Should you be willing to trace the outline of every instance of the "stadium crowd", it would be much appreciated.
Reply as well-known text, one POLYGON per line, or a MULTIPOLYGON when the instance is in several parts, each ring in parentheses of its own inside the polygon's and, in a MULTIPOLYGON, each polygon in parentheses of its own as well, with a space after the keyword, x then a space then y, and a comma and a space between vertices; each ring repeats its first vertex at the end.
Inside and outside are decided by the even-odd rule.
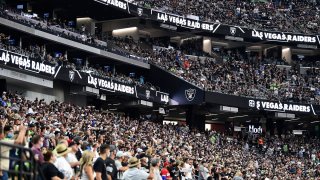
MULTIPOLYGON (((65 24, 25 17, 11 10, 7 10, 0 13, 0 16, 37 28, 53 33, 58 33, 58 35, 96 46, 103 49, 106 48, 125 56, 134 59, 142 59, 146 62, 152 63, 163 68, 192 83, 206 90, 235 95, 261 98, 275 100, 319 104, 320 102, 320 94, 319 81, 320 83, 319 70, 317 67, 309 69, 306 74, 301 74, 299 70, 294 68, 286 69, 281 69, 274 65, 273 60, 270 65, 267 60, 254 57, 247 57, 244 52, 240 52, 236 50, 232 52, 215 52, 214 59, 207 54, 203 54, 208 58, 201 58, 191 59, 186 55, 190 53, 200 54, 195 43, 191 43, 193 46, 188 45, 176 48, 161 48, 154 50, 150 43, 135 41, 129 36, 122 38, 109 36, 102 41, 96 37, 89 41, 80 39, 87 35, 80 29, 78 34, 74 29, 67 28, 65 24), (218 63, 218 59, 224 60, 218 63)), ((112 73, 106 73, 100 66, 97 71, 92 68, 88 68, 98 74, 105 76, 113 75, 113 78, 119 77, 121 81, 136 82, 141 84, 140 80, 134 81, 130 78, 122 75, 116 76, 112 73)), ((59 58, 59 63, 67 60, 63 56, 59 58)), ((156 40, 151 44, 157 44, 156 40)), ((49 56, 48 59, 55 59, 49 56)), ((84 71, 88 71, 87 66, 84 71)))
POLYGON ((281 69, 274 64, 268 64, 267 59, 263 60, 256 57, 248 57, 237 50, 231 51, 229 50, 216 52, 223 61, 224 62, 218 63, 216 59, 208 58, 197 58, 192 60, 185 55, 178 52, 172 49, 161 49, 161 50, 153 52, 149 61, 155 64, 200 87, 206 90, 241 96, 256 97, 267 99, 296 102, 313 103, 317 104, 320 102, 319 95, 319 85, 320 79, 319 72, 319 68, 314 67, 309 69, 306 74, 301 74, 299 70, 292 68, 287 69, 285 68, 281 69))
MULTIPOLYGON (((285 61, 270 57, 262 59, 254 55, 249 56, 244 50, 235 49, 233 50, 226 49, 226 50, 221 49, 213 52, 213 55, 203 54, 205 57, 193 56, 189 56, 188 53, 193 52, 199 55, 199 51, 194 51, 194 44, 175 48, 165 48, 160 46, 151 48, 142 48, 142 45, 148 44, 145 42, 134 42, 131 37, 117 38, 113 37, 113 41, 117 42, 119 46, 124 48, 131 53, 146 59, 151 63, 156 65, 205 90, 240 96, 254 97, 272 100, 276 100, 292 102, 320 104, 320 78, 319 74, 320 70, 317 66, 311 66, 304 75, 300 71, 300 67, 281 68, 275 65, 279 62, 285 65, 285 61)), ((151 45, 166 45, 166 43, 162 43, 155 41, 151 45)))
POLYGON ((176 14, 182 16, 192 15, 196 16, 201 20, 212 22, 216 22, 230 25, 234 25, 265 30, 269 30, 291 32, 312 33, 316 34, 320 32, 319 26, 320 0, 278 0, 274 1, 268 0, 264 1, 244 0, 206 0, 198 1, 194 0, 188 1, 177 0, 169 1, 139 0, 127 0, 127 1, 144 7, 158 10, 169 13, 176 14))
POLYGON ((146 60, 139 57, 133 56, 122 49, 118 47, 113 43, 108 44, 108 42, 101 40, 103 38, 88 33, 84 28, 83 30, 81 25, 80 29, 70 26, 68 26, 67 21, 58 19, 45 19, 38 17, 33 17, 29 13, 17 12, 16 10, 0 6, 0 17, 2 17, 33 28, 41 30, 54 35, 68 39, 90 46, 127 57, 131 59, 141 61, 146 63, 146 60))
MULTIPOLYGON (((175 180, 194 179, 234 180, 249 179, 305 179, 311 180, 320 178, 320 162, 319 139, 305 136, 298 137, 291 134, 286 134, 271 136, 267 134, 263 136, 248 133, 235 136, 227 134, 208 131, 201 133, 184 125, 161 124, 141 118, 131 118, 120 113, 97 110, 93 106, 81 107, 66 103, 55 101, 47 103, 42 99, 37 99, 33 101, 27 100, 20 94, 3 92, 0 102, 0 120, 1 124, 0 133, 0 142, 23 145, 31 149, 45 179, 122 179, 126 180, 147 179, 171 179, 175 180)), ((1 144, 0 165, 0 179, 7 179, 15 175, 14 171, 20 171, 18 160, 14 161, 5 159, 9 157, 23 157, 28 159, 30 155, 21 151, 16 151, 1 144)), ((24 165, 23 171, 30 171, 30 165, 24 165)))
POLYGON ((56 66, 62 66, 83 72, 88 73, 99 76, 103 78, 110 78, 119 82, 129 84, 133 84, 141 86, 155 90, 157 88, 147 81, 146 83, 143 76, 138 77, 126 75, 122 73, 115 71, 110 70, 112 69, 106 69, 102 66, 98 64, 94 64, 84 65, 84 63, 79 63, 76 61, 68 59, 67 54, 60 54, 57 56, 52 52, 46 50, 44 46, 34 45, 29 45, 28 47, 22 48, 12 45, 7 42, 11 39, 8 35, 1 33, 0 36, 0 49, 2 49, 17 53, 26 56, 30 58, 48 62, 56 66))
MULTIPOLYGON (((278 68, 276 65, 276 60, 271 58, 260 59, 255 56, 250 56, 238 49, 214 51, 214 57, 207 55, 204 57, 191 58, 186 54, 190 52, 191 46, 176 48, 166 48, 160 47, 155 49, 151 48, 142 48, 147 44, 142 42, 136 42, 128 36, 123 38, 115 37, 109 37, 109 41, 124 49, 127 53, 147 59, 149 62, 165 69, 187 81, 205 90, 240 96, 253 97, 275 100, 294 102, 320 104, 320 81, 319 70, 316 66, 311 68, 304 74, 300 73, 300 69, 290 68, 278 68)), ((101 67, 88 67, 69 62, 64 55, 54 58, 52 54, 44 52, 42 47, 36 46, 31 46, 27 49, 23 50, 14 46, 6 46, 1 42, 0 47, 7 48, 11 51, 27 55, 37 58, 37 57, 57 65, 63 65, 86 72, 89 72, 104 77, 110 77, 121 82, 128 83, 133 83, 155 89, 150 83, 145 83, 139 79, 135 79, 128 76, 110 71, 106 71, 101 67)), ((155 44, 164 45, 156 41, 151 44, 155 44)))

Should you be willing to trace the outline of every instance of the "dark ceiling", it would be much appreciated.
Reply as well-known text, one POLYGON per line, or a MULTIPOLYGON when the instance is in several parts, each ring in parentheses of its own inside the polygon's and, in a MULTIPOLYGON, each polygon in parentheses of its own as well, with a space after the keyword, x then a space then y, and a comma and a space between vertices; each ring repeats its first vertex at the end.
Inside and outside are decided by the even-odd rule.
POLYGON ((29 5, 28 7, 32 7, 33 11, 35 11, 40 14, 45 13, 52 13, 54 9, 54 11, 60 16, 68 19, 80 17, 90 17, 96 20, 100 21, 105 20, 125 18, 132 17, 126 13, 122 13, 110 7, 103 5, 92 0, 80 0, 82 1, 76 0, 7 0, 6 3, 11 6, 14 7, 19 4, 23 4, 25 8, 29 5))

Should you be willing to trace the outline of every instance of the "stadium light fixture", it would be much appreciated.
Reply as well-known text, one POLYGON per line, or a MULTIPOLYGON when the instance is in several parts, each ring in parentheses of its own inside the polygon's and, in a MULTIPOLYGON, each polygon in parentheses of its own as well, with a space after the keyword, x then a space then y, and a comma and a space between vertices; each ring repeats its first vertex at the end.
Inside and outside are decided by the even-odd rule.
POLYGON ((119 35, 124 34, 131 33, 138 30, 138 28, 136 27, 128 27, 130 28, 117 29, 113 30, 112 33, 112 34, 116 36, 119 35))
POLYGON ((320 121, 315 121, 311 122, 312 124, 317 123, 319 123, 320 121))
POLYGON ((218 114, 212 114, 210 113, 205 115, 206 117, 220 115, 218 114))
POLYGON ((237 116, 229 117, 229 119, 233 119, 238 118, 248 117, 248 115, 244 115, 240 116, 237 116))
POLYGON ((286 122, 297 121, 295 120, 300 120, 300 118, 297 118, 293 119, 285 120, 286 122))

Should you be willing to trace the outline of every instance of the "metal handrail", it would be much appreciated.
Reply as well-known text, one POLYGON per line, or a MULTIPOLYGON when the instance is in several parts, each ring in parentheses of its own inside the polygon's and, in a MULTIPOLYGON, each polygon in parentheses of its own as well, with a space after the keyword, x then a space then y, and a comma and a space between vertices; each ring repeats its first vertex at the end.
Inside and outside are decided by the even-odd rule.
POLYGON ((15 178, 22 179, 28 179, 33 180, 44 179, 41 171, 40 172, 38 164, 35 159, 33 151, 29 148, 27 148, 23 146, 15 144, 11 144, 4 141, 0 141, 0 152, 2 152, 2 148, 7 147, 5 148, 10 148, 10 151, 15 149, 16 151, 15 152, 19 151, 18 155, 18 159, 17 157, 8 157, 4 157, 2 153, 0 153, 0 165, 2 164, 4 159, 9 159, 9 170, 3 169, 2 170, 0 166, 0 170, 3 171, 7 172, 9 176, 13 179, 15 178), (24 169, 25 163, 29 163, 29 169, 27 170, 24 169), (19 165, 19 171, 15 170, 15 165, 19 165))

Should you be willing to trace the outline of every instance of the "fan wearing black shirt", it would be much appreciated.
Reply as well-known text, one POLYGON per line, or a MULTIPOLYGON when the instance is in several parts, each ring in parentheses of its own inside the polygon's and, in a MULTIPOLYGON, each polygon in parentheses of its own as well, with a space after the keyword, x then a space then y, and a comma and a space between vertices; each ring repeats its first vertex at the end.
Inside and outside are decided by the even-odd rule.
POLYGON ((117 154, 116 147, 113 145, 108 146, 110 147, 110 155, 105 161, 107 169, 107 174, 111 176, 112 180, 117 180, 117 172, 118 174, 117 168, 115 162, 116 152, 117 154))
POLYGON ((110 180, 112 179, 110 175, 107 172, 106 160, 108 155, 110 154, 110 147, 108 145, 104 144, 103 143, 100 147, 100 156, 95 162, 93 168, 96 174, 96 180, 110 180))
POLYGON ((172 180, 178 180, 179 178, 179 170, 178 163, 174 161, 172 161, 172 165, 169 166, 168 169, 170 173, 170 175, 172 178, 172 180))
POLYGON ((44 153, 44 159, 45 163, 42 164, 41 167, 42 172, 45 179, 46 180, 60 179, 64 179, 64 174, 57 169, 54 165, 53 163, 55 160, 55 155, 54 157, 51 151, 46 151, 48 152, 44 153))

